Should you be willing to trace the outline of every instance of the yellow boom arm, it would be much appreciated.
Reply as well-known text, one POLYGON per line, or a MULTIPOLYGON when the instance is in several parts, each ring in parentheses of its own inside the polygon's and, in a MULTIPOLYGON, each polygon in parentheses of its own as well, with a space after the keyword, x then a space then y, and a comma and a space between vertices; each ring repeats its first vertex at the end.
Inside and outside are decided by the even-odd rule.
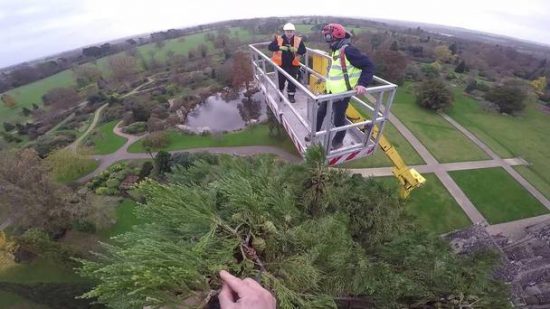
MULTIPOLYGON (((400 195, 403 199, 407 198, 412 190, 423 185, 426 181, 424 177, 414 169, 407 166, 397 151, 386 138, 382 135, 379 140, 379 145, 386 155, 392 162, 394 166, 391 171, 399 181, 401 186, 400 189, 400 195)), ((350 104, 345 112, 348 119, 353 122, 359 122, 364 121, 365 118, 350 104)), ((378 127, 374 126, 372 130, 372 138, 376 139, 379 133, 378 127)))

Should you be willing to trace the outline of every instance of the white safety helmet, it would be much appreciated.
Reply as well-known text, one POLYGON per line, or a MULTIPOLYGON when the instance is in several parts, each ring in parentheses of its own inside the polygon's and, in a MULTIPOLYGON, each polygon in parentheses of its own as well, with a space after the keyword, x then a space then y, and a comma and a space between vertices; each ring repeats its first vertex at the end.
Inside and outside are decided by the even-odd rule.
POLYGON ((283 26, 283 30, 286 31, 295 31, 295 26, 291 23, 287 23, 283 26))

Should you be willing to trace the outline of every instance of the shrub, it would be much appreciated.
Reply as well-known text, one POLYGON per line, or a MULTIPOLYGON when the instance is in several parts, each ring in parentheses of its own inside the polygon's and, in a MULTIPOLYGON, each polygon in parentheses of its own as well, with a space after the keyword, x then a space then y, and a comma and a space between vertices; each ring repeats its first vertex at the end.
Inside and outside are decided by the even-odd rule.
POLYGON ((486 93, 485 98, 489 101, 494 103, 498 105, 501 113, 506 113, 511 114, 515 112, 523 110, 526 106, 525 101, 527 97, 527 93, 524 86, 520 82, 514 81, 506 81, 504 84, 496 85, 492 88, 486 93))
POLYGON ((119 189, 118 188, 120 184, 120 180, 116 178, 110 178, 110 179, 105 182, 105 183, 108 188, 117 189, 119 189))
POLYGON ((442 110, 450 106, 451 106, 453 99, 451 91, 449 90, 444 82, 438 79, 431 79, 423 82, 417 87, 416 92, 416 103, 422 107, 436 111, 442 110))
POLYGON ((152 162, 148 161, 144 162, 139 173, 140 180, 141 179, 142 179, 149 176, 154 167, 152 162))
POLYGON ((13 124, 8 122, 4 122, 3 125, 5 131, 8 132, 9 132, 15 129, 16 128, 13 124))
POLYGON ((78 220, 73 223, 73 228, 78 231, 80 232, 89 233, 94 233, 96 232, 96 228, 95 224, 89 221, 85 220, 78 220))
POLYGON ((167 147, 169 143, 168 136, 165 132, 161 131, 159 132, 154 132, 150 134, 144 138, 142 144, 145 149, 161 149, 167 147))
POLYGON ((123 132, 130 134, 135 134, 144 132, 147 130, 147 126, 145 122, 135 122, 126 127, 122 128, 123 132))
POLYGON ((95 189, 95 193, 99 195, 108 195, 109 188, 105 187, 99 187, 95 189))

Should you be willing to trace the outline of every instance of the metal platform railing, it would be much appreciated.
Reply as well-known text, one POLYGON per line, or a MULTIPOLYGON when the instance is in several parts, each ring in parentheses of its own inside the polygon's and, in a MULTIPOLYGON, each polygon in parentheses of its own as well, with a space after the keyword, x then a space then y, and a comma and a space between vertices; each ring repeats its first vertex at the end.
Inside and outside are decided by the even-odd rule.
MULTIPOLYGON (((357 97, 354 90, 336 94, 328 94, 316 93, 276 65, 261 49, 266 47, 271 42, 263 42, 249 45, 252 55, 254 77, 265 97, 266 102, 276 116, 278 120, 285 128, 299 152, 303 155, 309 145, 317 143, 322 145, 330 165, 338 164, 353 159, 373 154, 382 134, 377 134, 373 139, 372 130, 366 128, 378 127, 380 133, 382 133, 397 89, 396 85, 374 75, 374 85, 367 88, 367 96, 357 97), (348 122, 345 126, 335 127, 333 123, 333 103, 345 98, 351 98, 350 103, 365 115, 367 120, 355 123, 348 122), (283 74, 287 80, 295 85, 297 90, 296 96, 298 101, 305 102, 305 108, 302 104, 293 105, 277 87, 279 74, 283 74), (336 132, 347 130, 346 139, 344 147, 337 149, 331 149, 331 142, 336 132), (320 131, 314 132, 317 125, 317 113, 321 104, 327 104, 327 112, 320 131), (306 143, 304 139, 307 134, 312 142, 306 143)), ((304 61, 301 65, 302 79, 309 82, 312 77, 322 83, 326 81, 326 77, 313 69, 310 58, 314 56, 326 58, 330 67, 331 57, 325 52, 313 49, 306 48, 307 52, 303 57, 304 61)))

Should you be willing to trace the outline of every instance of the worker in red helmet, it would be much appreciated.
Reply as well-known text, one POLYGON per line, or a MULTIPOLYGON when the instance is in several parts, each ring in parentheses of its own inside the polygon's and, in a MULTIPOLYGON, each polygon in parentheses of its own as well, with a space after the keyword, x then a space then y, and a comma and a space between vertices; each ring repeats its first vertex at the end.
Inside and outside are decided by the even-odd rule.
MULTIPOLYGON (((275 35, 274 39, 268 47, 269 51, 273 51, 272 61, 279 66, 286 72, 296 80, 298 77, 301 55, 302 57, 306 52, 306 48, 301 37, 295 35, 295 26, 291 23, 286 23, 283 28, 284 33, 282 36, 278 35, 275 35)), ((278 74, 279 89, 282 93, 285 88, 285 84, 288 83, 287 94, 288 94, 288 98, 291 103, 295 103, 295 96, 296 88, 295 84, 287 80, 287 78, 282 74, 278 74)))
MULTIPOLYGON (((323 27, 322 34, 325 41, 329 44, 332 61, 328 74, 326 82, 326 92, 332 94, 355 90, 357 95, 362 95, 366 94, 366 88, 373 78, 374 65, 367 56, 363 54, 355 47, 351 45, 351 34, 340 24, 332 23, 323 27)), ((350 97, 333 102, 334 126, 344 126, 346 122, 345 114, 349 103, 350 97)), ((342 147, 346 131, 339 131, 335 135, 332 141, 332 149, 337 149, 342 147)), ((319 108, 317 116, 317 124, 316 131, 320 130, 324 119, 326 115, 327 104, 323 103, 319 108)), ((310 141, 308 136, 305 141, 310 141)))

